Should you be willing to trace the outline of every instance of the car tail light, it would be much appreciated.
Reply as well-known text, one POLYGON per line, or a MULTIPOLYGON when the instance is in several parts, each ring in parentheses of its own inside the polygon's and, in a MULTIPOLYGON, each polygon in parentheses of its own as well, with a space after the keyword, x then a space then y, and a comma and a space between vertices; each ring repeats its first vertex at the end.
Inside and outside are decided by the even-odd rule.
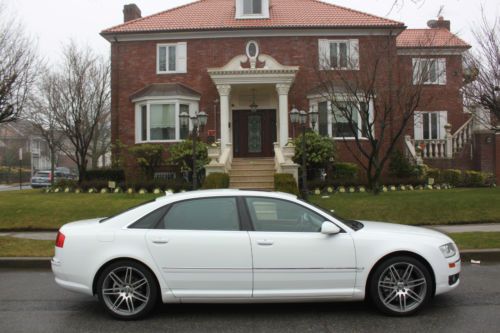
POLYGON ((65 239, 65 235, 59 231, 57 234, 55 245, 56 247, 63 248, 65 239))

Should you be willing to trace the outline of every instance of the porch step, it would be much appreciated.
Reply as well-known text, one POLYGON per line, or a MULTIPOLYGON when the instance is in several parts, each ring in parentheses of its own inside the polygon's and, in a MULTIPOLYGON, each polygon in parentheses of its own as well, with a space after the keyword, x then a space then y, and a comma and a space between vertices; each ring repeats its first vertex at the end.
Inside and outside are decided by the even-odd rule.
POLYGON ((275 163, 273 158, 237 158, 233 160, 230 175, 230 188, 249 189, 257 189, 270 190, 274 189, 274 183, 275 163))

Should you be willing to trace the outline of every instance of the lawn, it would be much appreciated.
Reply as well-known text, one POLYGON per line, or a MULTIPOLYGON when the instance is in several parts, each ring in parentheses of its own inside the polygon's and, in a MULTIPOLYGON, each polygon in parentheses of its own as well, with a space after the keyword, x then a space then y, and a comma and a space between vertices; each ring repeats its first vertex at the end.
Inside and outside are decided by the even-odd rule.
POLYGON ((366 193, 344 194, 334 194, 325 199, 320 196, 310 196, 311 202, 328 209, 334 209, 337 214, 348 219, 371 220, 416 225, 456 224, 465 223, 475 223, 500 222, 500 188, 464 188, 464 189, 393 192, 383 193, 377 196, 366 193))
POLYGON ((149 200, 154 199, 155 196, 151 194, 142 195, 114 194, 102 194, 44 193, 39 190, 28 190, 26 191, 18 191, 0 192, 0 230, 54 229, 58 229, 62 225, 68 222, 83 219, 109 216, 149 200))

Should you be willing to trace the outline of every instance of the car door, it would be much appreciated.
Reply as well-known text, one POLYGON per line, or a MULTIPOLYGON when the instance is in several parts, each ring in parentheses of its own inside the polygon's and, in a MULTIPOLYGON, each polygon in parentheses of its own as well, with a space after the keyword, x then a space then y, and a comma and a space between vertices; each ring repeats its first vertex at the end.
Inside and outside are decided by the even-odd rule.
POLYGON ((172 204, 160 222, 158 228, 148 232, 146 238, 149 249, 170 288, 176 297, 185 298, 250 298, 252 290, 252 269, 251 250, 248 233, 241 230, 237 206, 235 197, 217 197, 186 200, 172 204))
POLYGON ((297 202, 266 197, 245 197, 245 202, 254 230, 249 232, 253 257, 254 281, 253 298, 288 297, 349 296, 353 293, 356 275, 356 264, 354 244, 349 233, 343 232, 333 235, 325 235, 320 232, 322 223, 328 219, 297 202))

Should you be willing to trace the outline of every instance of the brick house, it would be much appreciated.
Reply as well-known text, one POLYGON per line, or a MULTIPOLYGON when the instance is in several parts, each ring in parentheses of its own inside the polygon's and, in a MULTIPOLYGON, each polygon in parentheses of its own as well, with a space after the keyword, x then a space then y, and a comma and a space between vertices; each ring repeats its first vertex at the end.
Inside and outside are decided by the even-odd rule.
MULTIPOLYGON (((382 73, 391 71, 391 67, 404 68, 409 83, 424 68, 428 68, 422 94, 434 96, 433 103, 417 111, 401 145, 411 159, 418 160, 415 146, 422 147, 425 163, 438 166, 494 171, 494 135, 484 130, 481 135, 491 136, 493 142, 484 138, 478 141, 491 143, 489 147, 479 149, 481 157, 473 149, 474 138, 472 117, 464 108, 460 90, 462 86, 462 55, 470 46, 450 32, 450 22, 443 19, 430 21, 427 29, 409 29, 402 23, 315 0, 202 0, 142 18, 139 8, 133 4, 124 6, 124 23, 102 31, 101 35, 111 43, 112 75, 112 142, 119 140, 128 146, 147 142, 169 144, 185 139, 188 133, 180 128, 179 113, 186 112, 193 116, 198 110, 208 113, 208 123, 201 136, 220 140, 220 149, 210 149, 211 164, 206 167, 207 172, 230 172, 233 187, 272 187, 272 172, 288 172, 296 175, 297 167, 290 159, 291 153, 287 146, 288 139, 296 134, 296 129, 290 123, 289 113, 293 106, 303 109, 315 108, 320 110, 320 124, 314 129, 337 140, 340 161, 354 161, 347 148, 352 148, 349 137, 357 134, 345 132, 341 117, 332 117, 328 103, 315 92, 318 87, 318 71, 343 71, 355 77, 369 70, 370 59, 382 56, 376 52, 388 52, 395 61, 386 61, 382 73), (329 60, 328 67, 320 60, 324 56, 329 60)), ((387 83, 387 76, 380 75, 380 85, 387 83)), ((362 129, 362 118, 358 124, 362 129)))

